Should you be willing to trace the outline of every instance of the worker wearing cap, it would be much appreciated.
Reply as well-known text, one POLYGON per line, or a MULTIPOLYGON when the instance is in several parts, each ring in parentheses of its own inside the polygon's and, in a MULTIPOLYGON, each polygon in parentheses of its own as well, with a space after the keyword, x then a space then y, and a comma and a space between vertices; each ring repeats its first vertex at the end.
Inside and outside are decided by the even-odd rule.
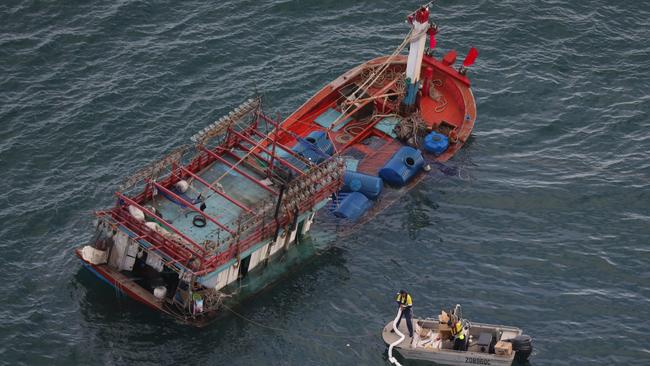
POLYGON ((401 310, 402 310, 400 318, 397 323, 397 327, 399 327, 402 318, 405 318, 410 337, 413 337, 412 312, 412 297, 407 291, 402 289, 399 292, 396 297, 396 300, 401 310))

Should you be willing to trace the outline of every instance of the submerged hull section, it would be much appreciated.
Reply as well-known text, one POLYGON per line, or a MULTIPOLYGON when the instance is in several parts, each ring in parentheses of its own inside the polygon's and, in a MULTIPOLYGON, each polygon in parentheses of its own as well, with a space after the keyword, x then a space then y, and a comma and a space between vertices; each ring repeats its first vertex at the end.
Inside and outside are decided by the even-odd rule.
POLYGON ((106 264, 92 264, 84 259, 79 249, 74 252, 80 259, 84 268, 96 276, 100 280, 133 300, 174 319, 180 323, 198 327, 204 327, 220 317, 228 314, 228 308, 235 306, 249 297, 271 286, 285 278, 288 273, 315 257, 316 253, 326 249, 326 247, 315 245, 306 232, 296 237, 296 241, 288 250, 275 252, 270 258, 268 262, 264 262, 249 270, 246 275, 225 286, 222 290, 230 296, 224 301, 219 308, 204 312, 199 315, 187 314, 166 301, 156 298, 151 291, 147 290, 139 283, 138 279, 133 279, 127 274, 120 273, 106 264))

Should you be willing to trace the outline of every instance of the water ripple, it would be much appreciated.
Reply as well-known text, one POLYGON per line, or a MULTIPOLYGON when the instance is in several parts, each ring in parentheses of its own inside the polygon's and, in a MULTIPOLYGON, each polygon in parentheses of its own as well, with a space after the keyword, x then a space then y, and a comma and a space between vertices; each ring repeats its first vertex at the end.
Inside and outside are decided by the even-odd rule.
POLYGON ((413 4, 383 0, 378 2, 273 0, 208 3, 193 1, 164 4, 136 1, 52 3, 16 0, 0 3, 0 170, 4 173, 0 193, 0 273, 4 277, 0 357, 6 364, 163 364, 167 363, 228 364, 384 364, 384 347, 376 332, 393 315, 392 293, 403 286, 414 293, 416 315, 426 316, 455 303, 465 304, 465 312, 474 320, 519 325, 536 338, 533 365, 648 364, 650 349, 643 343, 650 318, 649 224, 650 152, 650 62, 650 9, 645 2, 467 1, 437 4, 433 15, 442 27, 436 55, 456 48, 461 58, 472 44, 482 53, 471 74, 480 112, 473 140, 447 166, 459 174, 437 171, 357 234, 336 239, 336 226, 324 220, 312 238, 322 244, 337 244, 272 289, 241 305, 238 311, 251 319, 292 332, 273 333, 231 316, 202 331, 176 325, 103 287, 89 273, 80 270, 71 249, 90 238, 91 211, 112 204, 112 192, 122 177, 188 139, 195 132, 255 92, 263 94, 269 112, 288 114, 327 82, 361 61, 392 52, 406 30, 402 16, 413 4), (320 333, 374 334, 368 338, 340 339, 309 338, 320 333))

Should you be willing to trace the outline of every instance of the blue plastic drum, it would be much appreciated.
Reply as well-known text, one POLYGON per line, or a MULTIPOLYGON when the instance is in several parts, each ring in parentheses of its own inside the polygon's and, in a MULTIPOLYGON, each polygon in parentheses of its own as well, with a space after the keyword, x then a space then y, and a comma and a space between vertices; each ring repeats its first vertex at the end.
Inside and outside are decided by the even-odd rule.
POLYGON ((357 192, 353 192, 343 199, 339 205, 334 211, 334 215, 340 218, 345 218, 354 221, 360 217, 372 206, 372 202, 366 196, 361 193, 357 192))
POLYGON ((388 184, 399 187, 403 186, 421 170, 425 162, 421 152, 417 149, 406 146, 396 152, 393 156, 379 172, 379 176, 388 184))
POLYGON ((365 174, 352 171, 346 171, 344 175, 344 184, 340 191, 347 192, 360 192, 370 199, 376 199, 380 194, 383 187, 383 182, 381 178, 365 174))
POLYGON ((431 132, 425 137, 424 142, 424 148, 427 152, 435 154, 436 156, 440 155, 446 151, 449 145, 448 137, 442 134, 435 132, 431 132))
POLYGON ((309 135, 299 141, 292 149, 295 152, 301 155, 305 158, 317 164, 325 160, 334 153, 334 148, 332 142, 329 140, 325 131, 312 131, 309 135))

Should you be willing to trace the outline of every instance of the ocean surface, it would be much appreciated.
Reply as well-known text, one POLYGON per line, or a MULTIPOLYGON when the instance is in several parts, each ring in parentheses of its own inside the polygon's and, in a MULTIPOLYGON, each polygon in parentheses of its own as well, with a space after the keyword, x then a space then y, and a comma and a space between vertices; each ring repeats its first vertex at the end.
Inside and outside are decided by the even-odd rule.
POLYGON ((92 211, 113 205, 115 189, 123 177, 164 154, 250 96, 263 94, 266 112, 286 116, 330 80, 363 61, 392 52, 407 32, 403 16, 420 4, 411 1, 273 0, 247 1, 48 1, 2 0, 0 8, 0 365, 388 365, 380 330, 395 314, 394 293, 404 287, 413 293, 415 315, 429 316, 460 302, 470 320, 519 326, 535 339, 530 365, 650 365, 650 5, 649 1, 440 0, 432 13, 441 28, 436 55, 456 48, 462 58, 471 45, 479 48, 479 59, 470 72, 479 113, 472 140, 448 165, 459 173, 449 177, 436 169, 418 186, 354 235, 342 237, 316 225, 311 240, 330 247, 278 284, 236 308, 242 317, 231 315, 202 330, 181 326, 120 295, 82 269, 72 250, 92 238, 92 211))

